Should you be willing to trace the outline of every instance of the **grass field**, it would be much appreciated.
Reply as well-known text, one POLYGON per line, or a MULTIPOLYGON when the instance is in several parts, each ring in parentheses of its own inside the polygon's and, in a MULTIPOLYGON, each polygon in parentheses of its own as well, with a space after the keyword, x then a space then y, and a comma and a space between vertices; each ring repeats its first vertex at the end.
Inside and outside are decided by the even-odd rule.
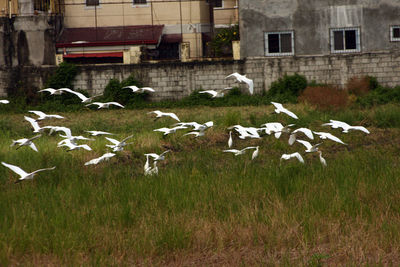
POLYGON ((143 265, 216 266, 321 265, 400 265, 400 259, 400 107, 393 105, 380 106, 373 109, 322 113, 303 105, 288 105, 300 118, 297 122, 284 115, 271 114, 273 106, 211 108, 203 107, 163 110, 174 112, 184 121, 214 121, 214 125, 201 139, 183 135, 184 131, 163 138, 161 134, 151 130, 172 125, 174 121, 165 117, 155 121, 143 110, 86 111, 60 114, 68 119, 45 121, 40 125, 61 125, 70 127, 74 135, 85 135, 84 130, 101 130, 116 133, 116 140, 134 134, 133 143, 115 157, 96 166, 83 166, 84 162, 106 153, 104 136, 88 142, 94 151, 66 151, 55 146, 61 137, 45 135, 35 141, 39 154, 26 146, 18 150, 8 147, 13 139, 33 136, 29 124, 23 120, 23 114, 0 114, 0 160, 17 165, 28 171, 55 166, 55 170, 38 174, 34 180, 13 184, 18 176, 0 164, 0 265, 68 265, 143 265), (251 153, 236 157, 221 151, 227 148, 228 132, 226 128, 234 124, 257 127, 263 123, 272 121, 331 132, 350 145, 346 146, 327 141, 320 147, 329 166, 323 168, 316 154, 305 155, 305 165, 292 161, 278 163, 281 154, 304 150, 300 143, 291 147, 287 145, 287 135, 277 139, 270 135, 258 140, 234 140, 234 148, 242 148, 249 145, 260 145, 260 155, 251 162, 251 153), (167 149, 172 150, 159 165, 159 176, 143 176, 144 153, 161 152, 167 149), (342 120, 351 124, 367 126, 371 133, 353 132, 346 134, 320 125, 330 119, 342 120))

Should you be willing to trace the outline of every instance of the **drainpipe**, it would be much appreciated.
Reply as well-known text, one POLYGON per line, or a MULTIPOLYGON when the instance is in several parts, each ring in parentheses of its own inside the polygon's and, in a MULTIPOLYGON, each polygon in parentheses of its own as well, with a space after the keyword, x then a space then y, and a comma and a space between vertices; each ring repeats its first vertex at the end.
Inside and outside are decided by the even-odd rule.
POLYGON ((12 2, 13 1, 9 0, 9 19, 13 18, 12 17, 12 2))

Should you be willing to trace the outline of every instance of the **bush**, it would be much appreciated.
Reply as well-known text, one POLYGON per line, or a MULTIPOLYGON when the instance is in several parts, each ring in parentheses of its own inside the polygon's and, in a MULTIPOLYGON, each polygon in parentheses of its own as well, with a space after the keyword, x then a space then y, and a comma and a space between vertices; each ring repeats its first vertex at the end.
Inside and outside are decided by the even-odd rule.
POLYGON ((73 82, 78 72, 78 69, 76 65, 70 63, 62 62, 59 66, 56 71, 45 83, 45 88, 49 88, 48 87, 57 89, 62 88, 68 88, 73 89, 73 82))
POLYGON ((307 103, 321 110, 337 110, 348 106, 348 95, 346 91, 339 89, 335 87, 327 86, 308 86, 304 91, 299 98, 299 102, 307 103))
POLYGON ((361 106, 364 107, 369 107, 374 105, 390 103, 400 103, 400 86, 394 88, 379 86, 377 88, 371 91, 367 94, 358 98, 356 102, 361 106))
POLYGON ((350 79, 347 83, 346 88, 349 94, 352 94, 356 96, 362 96, 367 94, 371 89, 371 78, 373 78, 368 76, 365 76, 361 77, 354 77, 350 79))
POLYGON ((304 90, 307 86, 307 81, 305 77, 296 73, 297 74, 291 75, 286 75, 283 77, 272 83, 267 95, 271 96, 271 97, 279 95, 290 98, 296 97, 297 98, 304 90))

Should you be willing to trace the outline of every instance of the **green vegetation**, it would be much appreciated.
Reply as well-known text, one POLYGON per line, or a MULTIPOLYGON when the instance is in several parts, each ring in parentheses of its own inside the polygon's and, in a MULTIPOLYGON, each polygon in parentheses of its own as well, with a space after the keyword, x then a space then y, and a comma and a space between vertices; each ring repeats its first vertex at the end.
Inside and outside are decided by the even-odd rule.
POLYGON ((40 123, 43 125, 64 125, 71 128, 73 135, 85 134, 84 130, 102 130, 116 133, 116 140, 134 133, 134 144, 128 146, 114 158, 97 166, 83 167, 83 163, 104 153, 106 141, 102 136, 88 143, 94 151, 66 151, 55 147, 60 137, 44 135, 36 141, 39 153, 25 147, 18 150, 9 147, 11 140, 32 135, 29 124, 22 119, 24 114, 0 114, 0 156, 2 161, 21 166, 26 172, 44 167, 57 166, 55 170, 39 174, 34 180, 14 185, 17 175, 0 165, 0 265, 63 265, 67 266, 86 265, 235 265, 253 266, 276 265, 396 265, 400 256, 400 172, 398 157, 400 138, 400 107, 396 105, 384 105, 366 110, 358 109, 320 112, 307 105, 286 105, 301 118, 295 122, 298 127, 304 126, 333 133, 350 145, 344 146, 326 141, 321 147, 328 164, 328 168, 323 168, 314 154, 305 155, 305 166, 294 161, 279 163, 280 154, 303 150, 298 143, 289 148, 286 135, 279 140, 270 135, 258 140, 234 140, 234 148, 242 148, 248 145, 260 145, 260 156, 251 162, 249 154, 237 157, 221 152, 227 148, 228 132, 225 127, 238 123, 247 126, 258 126, 264 122, 279 121, 286 124, 295 121, 284 115, 272 114, 272 105, 264 106, 175 108, 167 111, 175 112, 183 121, 214 121, 215 126, 207 131, 204 138, 195 138, 178 133, 164 138, 152 129, 174 124, 168 117, 154 121, 145 113, 151 110, 108 110, 60 113, 68 119, 40 123), (159 175, 150 177, 143 176, 144 153, 161 152, 167 149, 172 150, 159 165, 159 175), (366 135, 357 131, 346 134, 319 125, 330 119, 346 120, 350 124, 367 126, 372 134, 366 135))

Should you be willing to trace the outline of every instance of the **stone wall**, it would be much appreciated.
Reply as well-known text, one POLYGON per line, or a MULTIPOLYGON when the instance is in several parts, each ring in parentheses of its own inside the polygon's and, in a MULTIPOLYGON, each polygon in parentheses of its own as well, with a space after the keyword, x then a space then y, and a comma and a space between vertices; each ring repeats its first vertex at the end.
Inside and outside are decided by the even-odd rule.
MULTIPOLYGON (((110 65, 93 65, 81 66, 78 74, 74 83, 74 87, 86 90, 92 95, 101 93, 111 78, 120 80, 125 79, 132 74, 146 86, 153 88, 158 92, 152 95, 154 100, 178 99, 188 95, 196 89, 219 89, 229 86, 238 85, 233 79, 224 79, 229 73, 238 72, 254 80, 255 92, 260 93, 264 90, 268 90, 272 82, 286 74, 298 73, 306 76, 307 80, 343 87, 351 77, 368 75, 376 77, 381 84, 387 86, 395 86, 400 85, 400 53, 368 53, 364 54, 318 56, 306 56, 266 58, 262 57, 235 61, 183 62, 174 62, 154 64, 120 65, 116 64, 110 65)), ((13 88, 17 80, 28 86, 40 88, 50 73, 54 71, 56 67, 44 67, 40 68, 28 67, 21 67, 17 69, 0 69, 0 93, 13 88)), ((245 92, 246 86, 241 86, 245 92)))

